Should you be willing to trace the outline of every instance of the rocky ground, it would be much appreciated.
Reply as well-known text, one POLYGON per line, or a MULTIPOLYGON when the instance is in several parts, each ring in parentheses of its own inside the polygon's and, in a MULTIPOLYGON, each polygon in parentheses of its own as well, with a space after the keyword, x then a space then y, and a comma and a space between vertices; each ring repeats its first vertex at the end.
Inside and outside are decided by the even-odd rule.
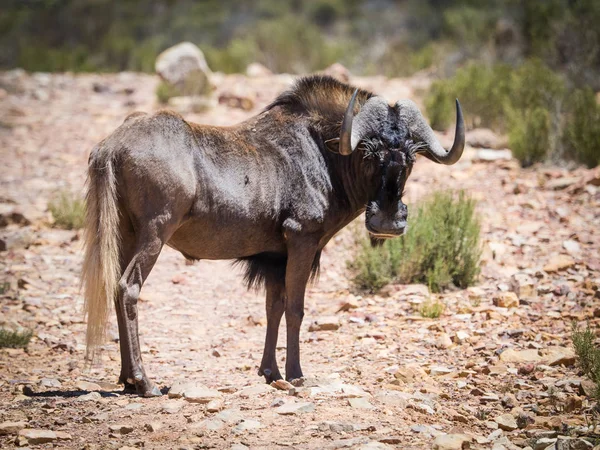
MULTIPOLYGON (((600 443, 600 426, 589 395, 591 388, 579 372, 570 342, 572 321, 597 327, 600 319, 600 171, 543 166, 523 171, 507 152, 473 147, 502 147, 502 141, 483 129, 469 134, 470 146, 459 165, 445 168, 420 159, 407 185, 409 205, 434 189, 465 189, 478 200, 484 246, 481 280, 476 287, 435 295, 447 306, 439 320, 420 317, 418 307, 432 296, 424 285, 391 285, 375 296, 353 290, 345 263, 352 255, 354 234, 363 227, 359 221, 336 237, 323 254, 321 280, 309 289, 302 338, 303 366, 307 379, 303 387, 268 386, 257 375, 265 331, 263 295, 245 291, 237 271, 227 262, 200 262, 191 266, 175 251, 165 248, 141 295, 140 324, 146 370, 168 394, 151 400, 123 394, 117 384, 119 361, 116 325, 111 328, 111 339, 102 350, 101 363, 91 368, 84 367, 84 323, 78 277, 82 258, 79 232, 54 229, 46 204, 60 190, 82 191, 88 154, 93 145, 118 126, 130 111, 158 109, 154 94, 157 77, 130 73, 110 75, 47 75, 13 71, 0 74, 0 145, 4 167, 0 181, 0 245, 1 327, 27 327, 36 333, 27 350, 0 349, 0 447, 28 446, 38 448, 220 448, 373 449, 398 448, 588 449, 600 443)), ((183 111, 189 119, 203 123, 230 124, 256 113, 291 82, 291 76, 216 76, 214 103, 206 112, 183 111)), ((353 82, 390 98, 418 97, 428 80, 418 79, 352 78, 353 82)))

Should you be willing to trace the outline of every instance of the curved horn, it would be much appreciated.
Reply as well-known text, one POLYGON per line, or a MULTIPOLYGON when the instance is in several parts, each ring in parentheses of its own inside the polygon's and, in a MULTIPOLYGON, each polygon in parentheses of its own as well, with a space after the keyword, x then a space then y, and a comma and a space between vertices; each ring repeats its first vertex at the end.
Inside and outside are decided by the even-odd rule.
POLYGON ((351 98, 347 108, 342 122, 339 141, 339 153, 346 156, 351 154, 366 135, 374 130, 386 119, 389 112, 389 106, 385 100, 377 96, 373 96, 363 104, 360 111, 354 118, 354 108, 358 90, 356 89, 351 98))
POLYGON ((462 111, 458 99, 456 99, 456 125, 454 141, 452 146, 449 151, 445 150, 434 135, 433 131, 424 118, 415 103, 407 99, 396 104, 400 107, 400 115, 405 121, 409 129, 411 136, 414 140, 425 144, 422 149, 417 150, 418 153, 422 153, 431 160, 438 163, 448 165, 453 165, 461 158, 465 144, 465 129, 462 111))
POLYGON ((348 106, 345 112, 341 128, 339 144, 339 154, 346 156, 350 155, 353 151, 355 147, 352 146, 352 128, 353 124, 354 108, 356 97, 358 93, 358 89, 356 89, 353 94, 351 98, 348 106))

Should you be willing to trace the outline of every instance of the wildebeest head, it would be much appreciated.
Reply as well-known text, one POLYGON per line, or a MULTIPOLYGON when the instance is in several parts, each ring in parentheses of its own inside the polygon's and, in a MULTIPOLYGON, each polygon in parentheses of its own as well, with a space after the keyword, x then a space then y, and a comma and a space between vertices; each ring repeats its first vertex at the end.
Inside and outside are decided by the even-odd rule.
POLYGON ((382 97, 373 96, 364 103, 355 117, 354 112, 357 90, 353 95, 346 110, 342 124, 337 150, 341 155, 351 155, 360 145, 365 161, 365 174, 372 188, 371 197, 368 202, 366 212, 366 228, 374 238, 389 238, 403 234, 407 227, 408 208, 402 201, 403 189, 419 152, 436 163, 451 165, 457 162, 461 157, 465 142, 463 117, 459 102, 456 100, 456 112, 457 116, 454 142, 450 150, 446 151, 437 139, 416 105, 410 100, 399 101, 392 107, 382 97))

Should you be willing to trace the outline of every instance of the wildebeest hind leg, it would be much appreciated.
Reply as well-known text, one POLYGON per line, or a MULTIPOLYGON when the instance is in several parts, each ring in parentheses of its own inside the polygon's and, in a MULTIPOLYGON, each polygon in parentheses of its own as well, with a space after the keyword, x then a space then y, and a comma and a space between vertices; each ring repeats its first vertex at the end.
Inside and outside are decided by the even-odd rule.
POLYGON ((282 378, 276 360, 276 349, 278 337, 278 331, 282 316, 284 312, 285 288, 283 282, 269 281, 266 285, 266 301, 267 329, 264 350, 261 364, 259 369, 258 374, 265 377, 267 384, 282 378))
POLYGON ((146 397, 162 395, 160 391, 148 378, 143 367, 138 334, 138 311, 137 304, 142 286, 158 257, 164 243, 172 233, 172 227, 166 227, 157 220, 148 222, 148 226, 136 233, 134 253, 119 282, 116 303, 117 314, 119 322, 119 330, 121 345, 122 367, 121 376, 126 388, 134 386, 138 394, 146 397))

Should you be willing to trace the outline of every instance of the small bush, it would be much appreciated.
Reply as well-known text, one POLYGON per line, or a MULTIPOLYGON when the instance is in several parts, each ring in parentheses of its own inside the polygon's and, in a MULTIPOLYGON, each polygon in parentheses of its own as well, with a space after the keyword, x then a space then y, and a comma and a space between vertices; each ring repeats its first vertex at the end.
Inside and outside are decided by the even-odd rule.
POLYGON ((437 300, 436 301, 428 300, 422 304, 420 309, 420 313, 422 317, 435 319, 440 317, 443 312, 445 308, 444 304, 437 300))
POLYGON ((359 250, 350 266, 356 273, 354 280, 359 287, 375 291, 391 281, 407 283, 425 283, 434 291, 439 291, 453 284, 462 288, 468 287, 475 281, 479 272, 479 260, 481 252, 479 241, 480 224, 474 210, 476 204, 461 191, 457 196, 450 193, 437 192, 422 204, 409 222, 409 230, 405 236, 386 241, 382 247, 371 248, 367 242, 362 242, 359 250))
POLYGON ((14 331, 0 328, 0 348, 22 348, 26 347, 29 343, 33 334, 32 330, 14 331))
POLYGON ((568 110, 567 121, 565 128, 563 137, 565 146, 565 151, 568 152, 568 156, 590 167, 594 167, 600 164, 600 106, 597 102, 594 93, 591 89, 582 89, 574 92, 568 100, 567 105, 568 110))
POLYGON ((85 214, 85 201, 72 193, 62 192, 53 200, 49 203, 48 207, 54 219, 54 224, 56 227, 70 230, 75 229, 79 229, 83 227, 85 214))
POLYGON ((512 150, 513 156, 519 160, 522 166, 526 167, 545 160, 550 150, 550 117, 548 111, 543 108, 539 107, 532 110, 521 111, 515 110, 511 119, 511 124, 509 132, 509 145, 512 150))
POLYGON ((163 104, 167 104, 170 98, 180 95, 179 91, 171 85, 163 81, 161 81, 157 87, 155 92, 159 103, 163 104))
POLYGON ((587 376, 595 383, 596 387, 595 398, 600 401, 600 348, 595 343, 595 335, 590 329, 588 324, 585 330, 581 331, 574 325, 573 329, 572 340, 576 354, 579 359, 579 363, 585 375, 587 376))

